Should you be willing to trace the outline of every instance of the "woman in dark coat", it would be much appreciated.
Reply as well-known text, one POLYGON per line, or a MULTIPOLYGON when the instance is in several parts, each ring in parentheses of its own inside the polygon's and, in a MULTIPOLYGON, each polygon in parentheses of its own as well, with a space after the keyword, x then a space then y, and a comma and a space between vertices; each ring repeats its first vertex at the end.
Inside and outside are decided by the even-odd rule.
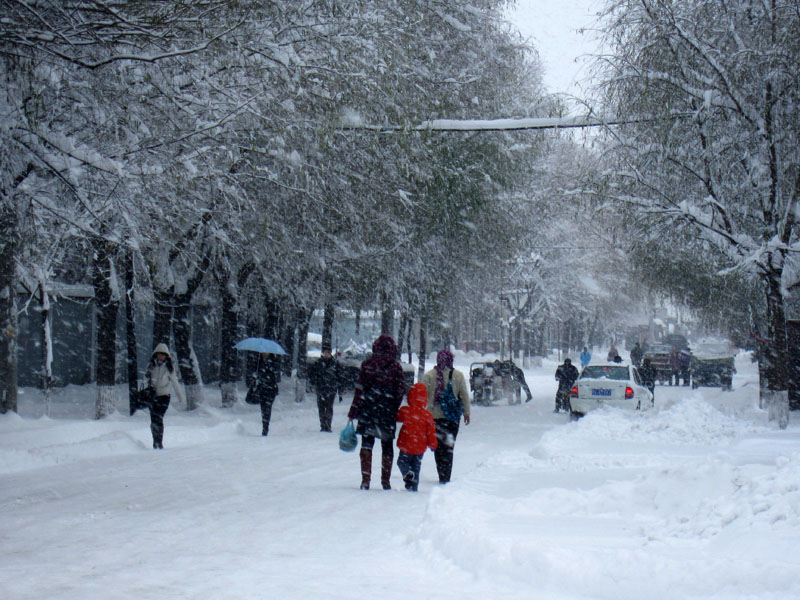
POLYGON ((372 345, 372 356, 362 363, 355 389, 354 398, 347 417, 358 420, 356 432, 362 436, 360 456, 362 478, 361 489, 369 489, 372 465, 372 452, 376 438, 381 440, 382 455, 381 468, 381 481, 383 489, 390 490, 390 478, 393 461, 393 444, 396 428, 396 415, 405 395, 406 389, 402 368, 398 360, 397 346, 390 335, 381 335, 372 345))
POLYGON ((253 391, 260 404, 262 419, 262 436, 268 436, 272 407, 275 399, 278 394, 279 370, 278 362, 272 354, 266 353, 261 353, 260 355, 253 385, 254 387, 253 391))

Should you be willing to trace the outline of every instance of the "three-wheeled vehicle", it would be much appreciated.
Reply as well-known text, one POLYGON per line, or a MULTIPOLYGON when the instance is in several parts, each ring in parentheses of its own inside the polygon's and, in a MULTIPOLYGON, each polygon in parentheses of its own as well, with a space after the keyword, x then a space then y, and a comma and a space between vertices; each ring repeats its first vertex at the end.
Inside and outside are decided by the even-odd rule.
POLYGON ((494 400, 506 398, 510 404, 521 402, 521 384, 515 379, 510 361, 501 361, 497 360, 490 362, 479 362, 471 363, 469 381, 474 403, 485 406, 491 406, 494 400))

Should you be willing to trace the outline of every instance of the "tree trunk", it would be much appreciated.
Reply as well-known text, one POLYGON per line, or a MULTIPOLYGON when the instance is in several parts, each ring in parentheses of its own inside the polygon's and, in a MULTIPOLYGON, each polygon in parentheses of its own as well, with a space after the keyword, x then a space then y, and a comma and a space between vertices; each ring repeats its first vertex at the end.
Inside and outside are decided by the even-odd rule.
POLYGON ((238 370, 237 351, 233 346, 238 340, 238 314, 235 309, 237 300, 229 288, 227 276, 218 278, 221 301, 220 372, 220 381, 222 401, 222 406, 226 408, 233 406, 237 400, 236 382, 238 378, 238 370))
POLYGON ((185 391, 186 403, 186 410, 191 411, 204 402, 202 382, 195 354, 192 345, 192 298, 200 285, 210 264, 210 254, 206 251, 196 269, 195 273, 187 282, 185 292, 175 295, 173 306, 173 328, 175 336, 178 365, 185 391))
POLYGON ((408 329, 406 341, 407 340, 408 363, 411 364, 413 359, 412 352, 413 328, 413 319, 407 315, 407 329, 408 329))
POLYGON ((787 364, 788 364, 787 335, 784 298, 782 293, 780 277, 777 273, 768 278, 766 292, 767 312, 769 320, 769 341, 766 348, 766 357, 767 389, 774 391, 783 391, 788 389, 787 364))
POLYGON ((171 329, 173 306, 172 308, 173 294, 173 289, 163 289, 153 288, 154 300, 153 335, 152 341, 153 349, 160 343, 165 343, 169 348, 171 340, 171 329))
POLYGON ((407 327, 408 317, 406 313, 401 314, 400 324, 398 332, 397 349, 398 356, 398 360, 402 360, 402 355, 403 345, 405 341, 406 331, 407 327))
POLYGON ((427 343, 426 338, 427 318, 423 316, 420 320, 419 349, 418 381, 421 381, 425 371, 425 365, 427 352, 426 343, 427 343))
POLYGON ((4 414, 10 411, 16 412, 18 408, 17 400, 18 388, 17 353, 17 341, 18 329, 16 303, 16 292, 17 280, 16 265, 19 248, 19 236, 16 210, 7 197, 0 207, 0 413, 4 414))
POLYGON ((53 357, 49 294, 46 289, 46 283, 43 275, 39 281, 40 307, 42 346, 41 386, 43 393, 45 404, 45 415, 50 416, 52 389, 52 363, 53 357))
POLYGON ((134 406, 134 395, 138 386, 138 363, 135 324, 134 289, 134 270, 133 257, 132 253, 128 251, 125 258, 125 288, 126 292, 125 296, 126 300, 125 307, 126 337, 127 356, 126 361, 129 398, 129 405, 134 406))
POLYGON ((305 380, 307 377, 307 341, 310 324, 310 319, 313 313, 313 309, 300 309, 297 314, 298 318, 297 328, 298 334, 297 370, 298 378, 305 380))
POLYGON ((388 296, 384 295, 382 311, 381 312, 381 334, 393 336, 394 326, 394 311, 388 300, 388 296))
POLYGON ((288 314, 284 312, 285 319, 281 341, 281 344, 286 353, 281 362, 283 369, 283 374, 290 377, 294 366, 295 341, 297 320, 296 311, 293 310, 288 314))
POLYGON ((249 262, 240 267, 236 282, 237 286, 234 290, 230 284, 230 274, 224 267, 217 270, 216 279, 219 285, 221 301, 220 374, 222 406, 227 408, 233 406, 237 400, 237 393, 236 384, 240 372, 237 350, 233 347, 239 338, 239 316, 237 308, 238 297, 255 267, 255 263, 249 262))
POLYGON ((335 313, 334 305, 330 304, 326 304, 324 308, 322 331, 322 347, 329 347, 333 350, 332 331, 335 313))
POLYGON ((113 295, 112 279, 115 275, 113 267, 110 244, 106 240, 97 239, 93 241, 94 251, 94 271, 93 278, 97 316, 96 347, 96 370, 97 382, 96 418, 101 419, 111 414, 115 408, 115 391, 116 323, 118 308, 118 301, 113 295))
POLYGON ((265 317, 264 336, 269 339, 280 340, 280 332, 282 328, 280 307, 277 301, 269 297, 265 302, 265 309, 266 313, 265 317))
POLYGON ((178 367, 185 392, 186 400, 186 411, 194 410, 203 400, 202 386, 199 380, 191 346, 191 295, 187 293, 175 296, 173 307, 173 327, 178 367))

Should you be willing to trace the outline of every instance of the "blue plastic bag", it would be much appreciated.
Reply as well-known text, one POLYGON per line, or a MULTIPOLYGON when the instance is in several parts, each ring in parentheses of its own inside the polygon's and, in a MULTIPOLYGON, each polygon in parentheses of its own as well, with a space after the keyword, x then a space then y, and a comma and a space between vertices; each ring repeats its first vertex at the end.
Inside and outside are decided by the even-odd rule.
POLYGON ((358 443, 357 436, 351 419, 340 433, 339 440, 339 447, 342 451, 351 452, 355 450, 358 443))

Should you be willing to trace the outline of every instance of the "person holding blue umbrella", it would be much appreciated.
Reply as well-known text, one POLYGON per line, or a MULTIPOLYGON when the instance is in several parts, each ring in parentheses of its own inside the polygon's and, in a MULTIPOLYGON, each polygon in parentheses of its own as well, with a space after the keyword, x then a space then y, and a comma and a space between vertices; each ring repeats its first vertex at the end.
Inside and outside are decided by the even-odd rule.
POLYGON ((250 337, 239 342, 233 347, 239 350, 259 352, 259 358, 250 393, 254 395, 260 405, 262 417, 262 436, 266 437, 268 434, 272 408, 275 399, 278 394, 278 384, 280 380, 280 364, 276 355, 286 355, 284 349, 274 340, 256 337, 250 337))
POLYGON ((259 358, 253 384, 253 392, 260 404, 262 420, 262 436, 266 437, 268 435, 272 409, 273 404, 279 390, 278 386, 279 378, 279 366, 277 357, 270 353, 263 352, 259 354, 259 358))

